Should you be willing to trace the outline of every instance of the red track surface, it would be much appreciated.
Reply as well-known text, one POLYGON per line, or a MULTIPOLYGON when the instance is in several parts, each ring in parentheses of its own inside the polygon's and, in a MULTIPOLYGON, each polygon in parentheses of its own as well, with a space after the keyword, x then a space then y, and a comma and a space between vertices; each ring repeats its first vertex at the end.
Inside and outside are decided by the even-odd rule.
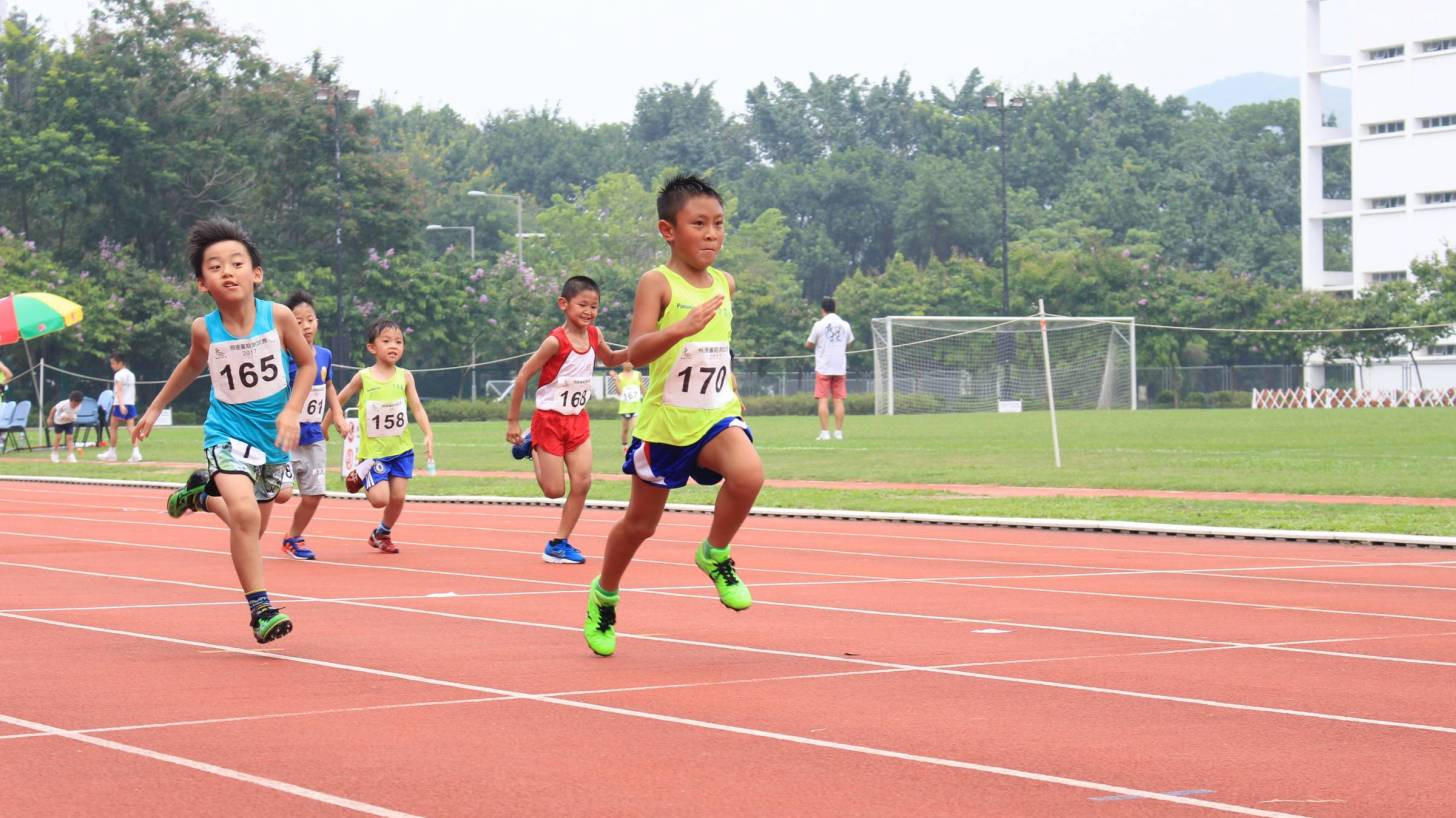
POLYGON ((0 587, 0 814, 514 815, 1185 815, 1446 816, 1456 801, 1456 554, 1440 551, 778 519, 751 519, 734 550, 756 602, 738 615, 719 606, 688 556, 707 518, 669 515, 626 576, 616 657, 594 658, 579 635, 584 595, 615 512, 587 511, 575 540, 592 561, 586 566, 546 566, 537 557, 555 509, 411 505, 395 532, 401 555, 378 555, 363 543, 375 514, 360 502, 326 501, 309 534, 322 559, 308 564, 275 557, 286 505, 265 542, 269 588, 299 624, 295 634, 262 650, 252 642, 219 522, 207 516, 167 519, 161 490, 5 484, 0 587))

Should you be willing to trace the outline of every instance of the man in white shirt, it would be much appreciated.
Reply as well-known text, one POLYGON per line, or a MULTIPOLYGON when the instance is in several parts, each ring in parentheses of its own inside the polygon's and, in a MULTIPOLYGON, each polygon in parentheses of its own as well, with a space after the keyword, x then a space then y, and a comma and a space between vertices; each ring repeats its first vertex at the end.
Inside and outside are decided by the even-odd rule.
POLYGON ((846 395, 846 351, 854 336, 848 323, 835 314, 836 302, 831 296, 821 299, 821 317, 814 325, 806 343, 815 353, 815 396, 818 402, 818 412, 821 428, 817 440, 831 440, 828 423, 828 402, 831 397, 834 401, 835 429, 832 439, 843 440, 844 402, 846 395))
MULTIPOLYGON (((128 432, 133 429, 137 418, 136 401, 136 377, 127 367, 124 355, 118 351, 109 357, 109 363, 114 372, 113 399, 109 425, 110 431, 111 447, 100 453, 97 459, 113 462, 117 460, 116 450, 119 445, 117 434, 120 421, 125 420, 128 432)), ((128 462, 136 463, 142 461, 142 456, 138 445, 134 442, 132 452, 128 462)))

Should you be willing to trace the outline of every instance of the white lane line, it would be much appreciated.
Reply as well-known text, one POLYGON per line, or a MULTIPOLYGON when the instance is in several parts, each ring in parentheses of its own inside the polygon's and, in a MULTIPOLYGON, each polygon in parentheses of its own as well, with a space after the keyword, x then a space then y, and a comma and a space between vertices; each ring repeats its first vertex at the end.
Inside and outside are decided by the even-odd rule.
MULTIPOLYGON (((1252 712, 1268 713, 1306 718, 1456 734, 1456 728, 1262 706, 1036 679, 995 675, 939 667, 880 661, 854 657, 748 646, 689 639, 620 633, 618 637, 686 646, 833 662, 869 667, 900 669, 1019 684, 1252 712)), ((335 602, 340 605, 425 615, 441 618, 579 633, 579 627, 363 602, 335 602)), ((1258 643, 1243 643, 1187 638, 1170 638, 1135 635, 1135 637, 1216 647, 1257 649, 1339 656, 1345 658, 1377 659, 1370 655, 1285 647, 1267 647, 1258 643)), ((1048 626, 1026 625, 998 620, 970 620, 954 617, 834 609, 844 611, 940 621, 965 621, 987 624, 1050 630, 1061 630, 1048 626)), ((1378 658, 1382 660, 1428 665, 1450 665, 1432 660, 1378 658)), ((759 602, 763 604, 786 607, 814 607, 785 603, 759 602)), ((660 591, 661 596, 701 597, 660 591)), ((7 613, 0 615, 27 620, 32 617, 7 613)), ((1111 632, 1081 631, 1091 633, 1111 632)))
MULTIPOLYGON (((498 696, 503 696, 589 711, 771 740, 785 743, 989 774, 1106 793, 1132 796, 1224 812, 1268 818, 1290 818, 1290 814, 1103 783, 940 757, 901 752, 868 746, 837 742, 722 723, 687 718, 540 694, 533 694, 286 654, 267 653, 152 634, 129 632, 13 614, 0 614, 4 617, 54 626, 189 646, 223 650, 228 652, 413 682, 498 696)), ((13 719, 12 724, 30 729, 49 729, 79 741, 113 744, 107 740, 13 719)), ((118 744, 127 751, 150 752, 118 744)))
POLYGON ((0 722, 53 736, 166 763, 265 788, 301 798, 383 818, 418 818, 411 814, 236 770, 171 754, 155 751, 7 715, 0 713, 0 722))

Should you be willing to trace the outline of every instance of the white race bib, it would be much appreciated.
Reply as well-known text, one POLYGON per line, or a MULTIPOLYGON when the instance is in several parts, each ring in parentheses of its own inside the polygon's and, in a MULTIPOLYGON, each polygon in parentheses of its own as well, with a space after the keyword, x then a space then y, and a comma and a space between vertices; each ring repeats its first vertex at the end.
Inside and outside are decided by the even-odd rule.
POLYGON ((620 401, 626 403, 633 403, 640 402, 642 398, 640 386, 636 385, 629 385, 622 390, 619 397, 620 401))
POLYGON ((248 339, 212 342, 210 346, 208 359, 212 389, 219 401, 230 404, 239 404, 257 401, 273 395, 287 387, 287 379, 283 364, 282 347, 278 333, 274 330, 248 339))
POLYGON ((366 435, 371 438, 397 437, 402 435, 407 425, 406 398, 400 398, 393 401, 368 401, 366 405, 366 435))
POLYGON ((720 408, 735 399, 728 342, 688 342, 683 345, 664 385, 663 400, 665 405, 681 408, 710 410, 720 408))
POLYGON ((576 415, 585 409, 592 394, 592 381, 590 377, 567 378, 559 377, 553 382, 537 389, 535 409, 554 411, 563 415, 576 415))
POLYGON ((324 417, 327 401, 327 384, 318 384, 312 386, 300 417, 300 421, 306 423, 321 423, 324 417))
POLYGON ((250 444, 234 439, 229 439, 230 448, 233 456, 237 461, 247 465, 256 466, 263 466, 266 462, 266 455, 264 451, 250 444))

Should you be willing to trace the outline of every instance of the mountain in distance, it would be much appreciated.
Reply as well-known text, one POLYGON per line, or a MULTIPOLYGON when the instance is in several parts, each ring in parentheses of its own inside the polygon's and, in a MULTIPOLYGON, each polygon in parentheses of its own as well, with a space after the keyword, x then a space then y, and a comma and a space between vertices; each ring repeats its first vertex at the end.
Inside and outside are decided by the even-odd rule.
MULTIPOLYGON (((1261 72, 1255 72, 1228 77, 1185 91, 1184 96, 1191 102, 1200 102, 1222 112, 1239 105, 1286 99, 1298 99, 1300 95, 1299 79, 1261 72)), ((1350 92, 1348 88, 1326 85, 1325 114, 1334 113, 1341 124, 1348 123, 1350 116, 1350 92)))

